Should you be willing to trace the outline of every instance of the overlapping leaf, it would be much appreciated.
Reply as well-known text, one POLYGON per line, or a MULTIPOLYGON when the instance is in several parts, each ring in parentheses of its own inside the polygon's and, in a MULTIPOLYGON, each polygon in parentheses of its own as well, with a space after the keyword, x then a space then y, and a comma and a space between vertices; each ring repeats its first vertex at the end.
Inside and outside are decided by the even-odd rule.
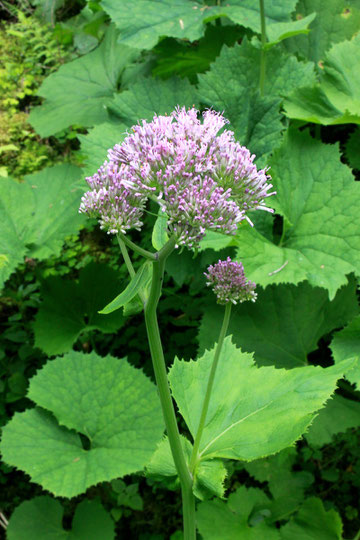
POLYGON ((141 470, 152 454, 163 433, 163 422, 160 405, 155 386, 143 373, 129 365, 125 359, 120 360, 109 356, 102 358, 93 353, 86 355, 72 351, 67 355, 50 362, 31 379, 28 396, 39 406, 23 413, 17 413, 3 431, 1 449, 4 461, 24 471, 45 489, 59 496, 72 497, 84 492, 87 488, 100 482, 107 481, 141 470), (79 434, 88 439, 89 449, 84 448, 79 434))
POLYGON ((63 515, 63 509, 60 502, 47 496, 41 496, 24 502, 16 508, 12 515, 7 529, 6 534, 8 540, 22 540, 26 537, 27 540, 53 540, 56 538, 58 540, 97 540, 101 537, 104 540, 114 540, 114 523, 110 516, 98 502, 91 500, 84 500, 77 506, 73 520, 71 530, 64 530, 62 523, 63 515))
POLYGON ((335 395, 326 405, 325 409, 322 409, 305 435, 305 437, 312 446, 322 446, 331 442, 334 435, 338 433, 344 433, 347 429, 360 426, 360 403, 345 398, 340 395, 335 395))
POLYGON ((43 284, 42 291, 43 301, 38 312, 34 323, 35 339, 35 345, 41 349, 49 355, 61 354, 70 350, 75 342, 82 333, 97 330, 106 333, 116 332, 123 324, 124 320, 122 312, 118 311, 109 315, 101 315, 97 312, 118 293, 126 284, 121 282, 116 271, 106 265, 91 263, 79 273, 79 282, 67 281, 60 277, 50 277, 43 284))
POLYGON ((84 221, 84 217, 78 213, 79 195, 73 187, 82 174, 78 167, 67 164, 62 164, 25 177, 25 183, 18 183, 9 178, 1 179, 0 188, 1 229, 0 238, 0 254, 4 256, 4 264, 0 266, 0 285, 6 280, 25 256, 42 259, 59 253, 66 236, 77 232, 84 221))
POLYGON ((341 331, 336 333, 330 345, 335 362, 340 362, 346 359, 352 358, 356 360, 355 366, 346 372, 346 376, 350 382, 355 383, 359 389, 360 387, 360 316, 357 316, 353 321, 341 331))
POLYGON ((107 107, 116 91, 120 75, 126 65, 136 57, 139 53, 122 45, 116 44, 117 32, 110 26, 103 41, 98 48, 90 53, 64 65, 56 72, 47 77, 38 91, 39 95, 45 99, 44 104, 33 109, 30 115, 30 123, 43 138, 52 135, 72 125, 77 124, 87 127, 106 122, 108 118, 107 107))
MULTIPOLYGON (((350 284, 338 291, 334 299, 331 303, 324 289, 311 287, 308 283, 302 283, 297 286, 280 285, 268 287, 264 290, 258 287, 258 297, 256 303, 246 302, 234 307, 228 332, 233 336, 234 343, 245 351, 254 352, 258 364, 289 368, 306 365, 308 354, 316 349, 320 338, 335 328, 339 328, 348 322, 358 311, 355 280, 351 280, 350 284)), ((224 314, 223 306, 214 305, 208 306, 202 320, 198 338, 201 351, 212 347, 217 338, 224 314)))
POLYGON ((271 170, 277 194, 272 199, 271 203, 284 218, 285 231, 282 242, 277 245, 267 239, 255 230, 246 225, 241 227, 237 233, 238 257, 243 263, 248 277, 263 286, 273 283, 297 283, 306 279, 312 285, 328 289, 330 298, 334 297, 337 289, 346 283, 346 274, 353 272, 360 274, 360 215, 358 211, 360 203, 360 185, 354 180, 349 168, 341 163, 339 154, 336 147, 322 144, 305 133, 298 133, 290 131, 282 147, 276 152, 271 162, 271 170))
POLYGON ((70 350, 73 344, 83 332, 89 332, 96 329, 106 333, 116 332, 124 322, 122 312, 118 311, 108 315, 102 315, 97 312, 124 288, 125 284, 119 280, 118 273, 106 265, 91 263, 79 273, 79 282, 67 281, 60 277, 50 277, 43 284, 42 291, 43 301, 34 321, 35 345, 40 348, 49 355, 61 354, 70 350))
MULTIPOLYGON (((335 389, 336 381, 352 363, 343 363, 326 369, 318 367, 304 367, 291 370, 276 369, 272 367, 256 367, 251 355, 243 353, 232 344, 231 338, 227 336, 222 349, 216 375, 207 418, 199 448, 199 458, 219 458, 240 459, 249 461, 275 453, 291 445, 302 435, 313 420, 315 412, 320 409, 335 389)), ((171 388, 178 407, 193 437, 195 436, 199 423, 205 392, 214 354, 214 350, 205 352, 204 356, 195 362, 175 361, 169 373, 171 388)))
POLYGON ((292 54, 298 54, 315 62, 323 61, 326 52, 336 43, 349 39, 358 31, 360 23, 360 12, 356 5, 351 5, 345 0, 301 0, 297 3, 296 10, 296 18, 302 20, 315 11, 317 15, 310 25, 310 33, 305 36, 297 36, 285 41, 284 45, 292 54))
POLYGON ((139 119, 151 120, 155 114, 161 114, 170 113, 177 106, 187 106, 197 105, 199 100, 196 89, 186 80, 174 78, 163 81, 151 78, 139 78, 137 82, 132 85, 130 89, 120 93, 115 98, 110 108, 112 113, 118 117, 129 126, 137 123, 139 119))
POLYGON ((342 523, 339 514, 333 509, 326 511, 321 500, 316 498, 311 498, 305 501, 305 502, 300 510, 290 522, 281 528, 280 536, 281 540, 342 540, 342 523))
POLYGON ((241 487, 231 494, 227 502, 219 501, 206 502, 200 503, 197 513, 197 521, 199 530, 204 540, 233 540, 236 538, 247 540, 258 540, 262 539, 271 540, 280 540, 280 536, 278 531, 274 525, 267 524, 263 517, 270 515, 271 501, 260 489, 241 487))
MULTIPOLYGON (((87 135, 77 135, 81 143, 81 152, 85 157, 85 166, 83 169, 84 176, 91 176, 96 172, 100 165, 102 165, 107 156, 108 149, 113 147, 116 143, 121 143, 126 135, 127 125, 120 123, 114 123, 108 122, 94 127, 87 135)), ((85 190, 85 185, 83 182, 83 187, 85 190)))
POLYGON ((300 80, 305 84, 310 84, 316 79, 312 63, 305 64, 300 62, 293 56, 288 55, 275 48, 269 51, 267 60, 272 67, 267 75, 265 97, 261 97, 257 91, 259 86, 260 60, 261 51, 244 39, 241 45, 236 45, 232 48, 224 47, 220 55, 212 65, 210 71, 203 75, 199 75, 199 92, 201 97, 208 105, 224 112, 225 116, 229 119, 237 137, 241 143, 249 147, 258 157, 271 152, 279 143, 282 129, 281 118, 279 111, 280 98, 290 94, 298 85, 300 80))
POLYGON ((291 118, 295 118, 309 122, 321 123, 327 125, 345 123, 360 123, 360 100, 358 91, 360 80, 357 69, 360 59, 360 35, 356 35, 351 41, 344 41, 333 46, 328 52, 323 65, 324 70, 320 85, 316 87, 297 90, 286 100, 284 105, 286 114, 291 118))

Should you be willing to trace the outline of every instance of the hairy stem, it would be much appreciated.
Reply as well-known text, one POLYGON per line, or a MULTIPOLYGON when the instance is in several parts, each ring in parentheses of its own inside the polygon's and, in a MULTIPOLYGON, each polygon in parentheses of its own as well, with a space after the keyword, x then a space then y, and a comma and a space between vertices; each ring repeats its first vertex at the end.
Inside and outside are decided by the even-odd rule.
POLYGON ((260 7, 261 29, 261 42, 262 46, 261 50, 260 67, 260 79, 259 83, 260 93, 262 97, 264 94, 264 90, 266 71, 266 52, 265 48, 266 40, 266 26, 265 15, 264 0, 260 0, 260 7))
POLYGON ((190 463, 190 471, 193 475, 199 458, 199 447, 206 420, 213 386, 217 367, 222 347, 227 331, 230 319, 232 303, 230 302, 226 305, 225 310, 224 317, 212 365, 209 377, 205 396, 202 408, 199 424, 195 438, 190 463))
POLYGON ((165 362, 156 313, 158 303, 161 293, 165 263, 167 257, 173 251, 175 244, 175 240, 171 238, 157 254, 157 258, 153 263, 153 274, 151 287, 149 297, 145 306, 145 319, 149 344, 157 386, 172 454, 179 477, 181 485, 183 509, 184 529, 184 540, 196 540, 195 510, 195 499, 192 490, 193 480, 188 468, 183 451, 174 408, 170 392, 165 362))

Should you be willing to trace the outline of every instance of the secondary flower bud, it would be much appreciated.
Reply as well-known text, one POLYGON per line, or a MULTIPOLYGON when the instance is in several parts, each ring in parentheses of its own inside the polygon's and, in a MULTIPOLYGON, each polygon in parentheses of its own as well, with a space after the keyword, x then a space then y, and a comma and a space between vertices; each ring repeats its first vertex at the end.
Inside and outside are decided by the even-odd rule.
POLYGON ((216 264, 209 266, 205 275, 207 279, 207 285, 212 287, 213 291, 217 297, 217 302, 220 304, 226 304, 230 302, 234 304, 241 303, 248 300, 255 302, 257 295, 255 292, 256 283, 246 280, 244 272, 243 265, 239 262, 233 262, 229 256, 225 261, 219 260, 216 264))

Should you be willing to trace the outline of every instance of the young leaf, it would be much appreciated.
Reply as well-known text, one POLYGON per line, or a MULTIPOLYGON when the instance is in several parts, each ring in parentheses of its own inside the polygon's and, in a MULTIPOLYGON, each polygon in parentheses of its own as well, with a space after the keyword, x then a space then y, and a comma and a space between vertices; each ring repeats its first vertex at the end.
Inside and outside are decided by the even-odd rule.
POLYGON ((338 433, 344 433, 347 429, 360 426, 360 403, 345 398, 340 395, 334 395, 332 399, 326 404, 325 408, 321 410, 306 434, 305 437, 309 444, 313 446, 322 446, 331 442, 334 435, 338 433))
POLYGON ((97 313, 102 314, 109 314, 117 310, 122 307, 133 299, 144 286, 148 281, 149 277, 151 273, 151 262, 147 261, 140 268, 130 282, 124 291, 121 293, 101 310, 97 313))
POLYGON ((78 213, 79 195, 73 188, 74 184, 81 176, 81 169, 75 166, 67 164, 61 164, 25 177, 25 183, 16 182, 10 178, 1 179, 0 196, 0 254, 4 256, 3 263, 0 267, 0 287, 23 260, 25 256, 42 259, 59 254, 66 236, 76 233, 84 222, 84 216, 78 213))
MULTIPOLYGON (((297 286, 282 285, 274 286, 268 286, 265 290, 257 287, 258 297, 256 303, 248 302, 234 306, 229 328, 229 333, 233 335, 233 342, 244 351, 254 352, 258 365, 273 365, 286 368, 303 366, 307 364, 307 355, 316 349, 318 342, 322 336, 337 328, 341 327, 354 317, 359 311, 356 294, 356 280, 351 280, 349 284, 338 291, 333 301, 329 301, 326 290, 312 287, 306 282, 301 283, 297 286)), ((215 304, 206 308, 200 327, 198 338, 201 352, 213 346, 223 318, 223 307, 215 304)))
POLYGON ((258 540, 262 539, 271 540, 280 540, 279 532, 274 525, 268 525, 266 522, 266 517, 270 516, 271 501, 260 489, 241 487, 235 492, 230 495, 227 503, 218 500, 210 502, 206 502, 200 503, 197 513, 197 521, 199 530, 204 540, 232 540, 236 539, 247 540, 258 540))
POLYGON ((63 508, 59 502, 47 496, 41 496, 22 503, 16 508, 11 517, 6 533, 8 540, 22 540, 26 537, 27 540, 54 540, 55 538, 59 540, 97 540, 101 537, 102 540, 111 540, 115 539, 114 523, 109 515, 104 509, 100 503, 92 500, 85 500, 79 503, 76 509, 72 524, 72 530, 64 530, 62 525, 63 513, 63 508))
MULTIPOLYGON (((224 497, 224 481, 227 475, 227 471, 222 461, 218 459, 208 460, 204 459, 197 466, 194 475, 194 480, 193 491, 197 498, 204 500, 214 496, 224 497)), ((161 441, 146 467, 146 472, 147 476, 159 479, 166 477, 177 479, 178 477, 171 452, 168 438, 166 437, 161 441)), ((187 463, 190 463, 192 449, 192 445, 185 437, 181 436, 181 442, 187 463)))
MULTIPOLYGON (((106 160, 108 149, 113 147, 116 143, 121 143, 125 137, 127 128, 125 124, 109 122, 96 126, 85 135, 79 134, 78 138, 81 144, 81 154, 85 154, 85 167, 83 167, 84 176, 89 176, 95 173, 98 168, 106 160)), ((85 183, 82 184, 85 191, 85 183)))
POLYGON ((160 404, 155 386, 142 372, 129 365, 125 359, 120 360, 109 356, 102 358, 93 353, 87 354, 72 352, 50 362, 31 379, 28 395, 38 406, 23 413, 17 413, 3 430, 1 449, 4 461, 25 471, 32 479, 57 496, 72 497, 84 492, 87 488, 100 482, 108 481, 141 470, 152 454, 163 433, 163 421, 160 404), (83 446, 79 433, 87 440, 88 448, 83 446))
POLYGON ((306 500, 300 510, 291 521, 280 529, 281 540, 315 540, 342 540, 342 523, 339 514, 334 510, 325 511, 322 501, 316 498, 311 498, 306 500))
POLYGON ((156 219, 152 233, 152 245, 157 251, 161 250, 168 240, 167 227, 167 219, 168 219, 167 215, 163 212, 161 208, 159 208, 158 215, 157 219, 156 219))
MULTIPOLYGON (((221 353, 208 412, 208 419, 203 432, 199 450, 200 458, 218 458, 239 459, 248 461, 278 452, 294 443, 306 430, 314 418, 316 411, 321 408, 334 390, 338 379, 351 364, 346 362, 325 369, 311 366, 286 370, 269 367, 256 368, 251 354, 243 353, 232 344, 231 337, 226 337, 221 353)), ((169 377, 173 395, 180 411, 193 437, 195 436, 199 423, 202 406, 214 354, 214 350, 208 351, 196 362, 175 361, 169 373, 169 377)))
POLYGON ((117 272, 106 265, 92 263, 80 271, 79 282, 67 281, 58 276, 49 278, 43 283, 42 290, 43 301, 34 321, 35 345, 40 348, 49 355, 61 354, 70 350, 73 344, 83 332, 88 332, 95 329, 107 333, 114 333, 123 325, 124 320, 121 312, 105 317, 97 312, 106 301, 110 301, 122 285, 117 272))
POLYGON ((269 25, 266 27, 266 31, 269 42, 265 44, 267 49, 278 43, 284 40, 297 35, 303 34, 307 34, 311 31, 308 27, 311 22, 315 19, 317 13, 311 13, 306 17, 289 22, 282 22, 269 25))
POLYGON ((71 62, 65 64, 57 71, 46 78, 39 90, 38 94, 46 100, 44 104, 33 109, 30 115, 30 123, 41 137, 47 137, 75 124, 87 127, 106 122, 108 118, 107 107, 117 89, 118 80, 121 73, 128 63, 138 56, 139 52, 121 45, 116 44, 117 34, 114 27, 110 26, 102 43, 93 51, 71 62))
POLYGON ((245 225, 238 229, 236 240, 239 247, 238 258, 243 262, 247 277, 263 286, 273 283, 298 283, 306 278, 311 285, 328 289, 330 298, 334 298, 337 289, 347 282, 346 275, 352 272, 360 274, 360 214, 358 210, 360 203, 360 185, 355 181, 349 168, 341 162, 337 147, 323 144, 311 138, 309 134, 290 131, 282 147, 276 152, 270 162, 273 180, 277 193, 272 199, 271 203, 282 216, 287 226, 281 243, 277 245, 266 239, 254 229, 245 225))
POLYGON ((340 331, 335 334, 330 346, 335 362, 338 363, 346 359, 352 358, 356 360, 356 362, 353 368, 346 372, 346 377, 351 383, 355 383, 359 390, 360 386, 360 316, 356 316, 350 323, 350 324, 340 331))
POLYGON ((111 113, 130 126, 137 123, 141 119, 151 120, 155 114, 162 115, 169 113, 178 105, 187 106, 197 105, 199 100, 196 88, 186 80, 174 78, 163 81, 157 79, 140 77, 129 89, 117 94, 110 107, 111 113))

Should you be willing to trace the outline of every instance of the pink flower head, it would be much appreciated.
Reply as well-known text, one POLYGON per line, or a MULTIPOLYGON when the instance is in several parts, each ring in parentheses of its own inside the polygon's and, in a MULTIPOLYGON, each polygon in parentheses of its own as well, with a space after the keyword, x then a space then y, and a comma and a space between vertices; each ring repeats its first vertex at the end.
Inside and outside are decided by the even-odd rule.
POLYGON ((207 285, 212 287, 213 291, 217 297, 217 302, 220 304, 226 304, 230 302, 234 304, 241 303, 248 300, 255 302, 257 295, 255 292, 256 283, 246 280, 244 272, 243 265, 239 262, 233 262, 229 256, 225 261, 219 260, 216 264, 209 266, 205 275, 207 279, 207 285))
POLYGON ((100 217, 101 226, 111 233, 124 232, 132 228, 139 229, 142 225, 141 218, 148 199, 156 200, 168 218, 169 233, 175 235, 177 244, 195 248, 209 229, 228 234, 234 234, 238 223, 245 218, 249 220, 246 214, 251 210, 261 209, 271 211, 265 204, 265 199, 271 195, 266 170, 258 171, 253 162, 255 156, 235 141, 233 132, 228 130, 220 131, 228 122, 221 114, 211 110, 204 111, 202 123, 196 109, 177 108, 168 116, 155 116, 151 122, 143 121, 134 127, 122 143, 116 145, 108 151, 108 160, 93 177, 86 179, 92 190, 84 195, 79 211, 100 217))

